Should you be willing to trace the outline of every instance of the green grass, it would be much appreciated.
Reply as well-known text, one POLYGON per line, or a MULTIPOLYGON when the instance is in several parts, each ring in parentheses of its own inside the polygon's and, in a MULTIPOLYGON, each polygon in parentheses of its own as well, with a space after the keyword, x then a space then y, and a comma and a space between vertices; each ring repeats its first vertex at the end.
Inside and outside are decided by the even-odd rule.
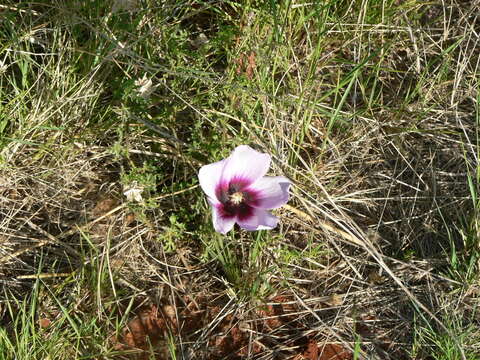
POLYGON ((468 2, 370 0, 309 2, 279 1, 76 1, 38 1, 33 3, 8 1, 0 6, 0 342, 0 359, 40 359, 135 358, 116 348, 111 336, 122 336, 130 320, 149 305, 173 306, 177 321, 187 318, 193 302, 206 314, 199 329, 189 332, 156 334, 145 357, 217 359, 224 355, 214 354, 224 335, 235 334, 237 323, 247 327, 243 353, 232 358, 248 358, 305 355, 308 341, 340 344, 357 358, 478 359, 478 341, 479 233, 478 216, 480 96, 478 89, 478 36, 472 16, 478 9, 468 2), (249 144, 273 156, 272 175, 285 175, 294 182, 290 207, 275 211, 281 219, 278 229, 251 233, 236 229, 225 237, 213 231, 209 206, 197 183, 198 168, 226 157, 239 144, 249 144), (280 328, 268 328, 257 309, 277 300, 279 295, 295 303, 296 320, 278 312, 270 316, 285 322, 280 328), (364 321, 369 332, 358 333, 352 321, 364 321), (127 198, 124 192, 134 189, 142 198, 127 198), (52 321, 49 327, 38 326, 41 319, 52 321), (254 353, 256 343, 263 344, 261 352, 254 353))
MULTIPOLYGON (((430 357, 436 360, 445 359, 462 359, 462 355, 458 348, 458 344, 449 336, 443 332, 434 328, 428 323, 420 321, 415 337, 412 356, 415 357, 425 355, 421 353, 428 353, 430 357), (415 351, 418 345, 418 352, 415 351)), ((478 328, 473 323, 476 312, 471 314, 472 318, 460 319, 455 313, 452 318, 451 314, 445 314, 444 323, 453 334, 456 334, 456 339, 464 350, 466 359, 478 359, 478 346, 476 342, 478 335, 478 328)))
POLYGON ((93 358, 100 356, 110 356, 116 352, 109 345, 104 342, 109 322, 95 317, 95 313, 84 313, 80 308, 85 304, 80 301, 75 301, 77 308, 73 308, 73 299, 69 297, 77 295, 76 290, 86 285, 80 282, 86 281, 78 277, 72 277, 62 283, 57 281, 56 286, 53 288, 40 280, 36 281, 30 294, 20 299, 10 294, 6 296, 9 300, 6 306, 6 317, 11 320, 6 326, 0 330, 0 358, 5 359, 18 358, 22 359, 93 358), (74 290, 69 296, 65 293, 65 289, 74 290), (41 326, 42 321, 47 321, 45 325, 41 326))

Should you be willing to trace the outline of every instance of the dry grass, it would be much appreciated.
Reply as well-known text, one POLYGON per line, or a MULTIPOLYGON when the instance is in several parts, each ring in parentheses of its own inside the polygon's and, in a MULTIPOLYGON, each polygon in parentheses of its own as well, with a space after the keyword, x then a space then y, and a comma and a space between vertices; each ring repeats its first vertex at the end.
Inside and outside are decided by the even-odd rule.
POLYGON ((49 358, 268 359, 334 359, 331 349, 344 349, 350 359, 474 359, 479 356, 478 277, 478 146, 479 2, 360 1, 307 4, 285 2, 279 5, 184 1, 142 5, 113 14, 110 2, 100 1, 68 7, 60 2, 25 5, 10 3, 0 7, 4 20, 0 25, 0 90, 4 99, 0 106, 0 320, 0 358, 49 358), (288 176, 294 183, 291 203, 277 213, 283 220, 276 231, 252 233, 237 230, 224 238, 213 231, 207 205, 197 185, 196 175, 201 164, 221 159, 240 143, 248 143, 273 155, 273 173, 288 176), (131 188, 142 189, 143 201, 127 201, 124 191, 131 188), (136 79, 152 79, 152 92, 140 93, 136 79), (128 355, 136 346, 145 352, 128 355))

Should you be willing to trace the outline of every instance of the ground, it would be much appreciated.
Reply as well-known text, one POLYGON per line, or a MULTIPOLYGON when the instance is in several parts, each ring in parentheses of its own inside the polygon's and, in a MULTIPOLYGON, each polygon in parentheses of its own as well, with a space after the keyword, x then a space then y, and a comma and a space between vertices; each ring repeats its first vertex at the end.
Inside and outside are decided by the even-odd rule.
POLYGON ((23 2, 6 0, 0 6, 0 359, 277 359, 308 360, 393 359, 444 360, 480 358, 479 273, 479 123, 480 5, 478 1, 357 0, 295 1, 104 0, 23 2), (199 167, 225 158, 239 144, 246 144, 273 157, 269 175, 283 175, 292 181, 289 204, 273 212, 281 219, 276 230, 248 232, 237 227, 225 236, 214 231, 208 203, 198 184, 199 167))

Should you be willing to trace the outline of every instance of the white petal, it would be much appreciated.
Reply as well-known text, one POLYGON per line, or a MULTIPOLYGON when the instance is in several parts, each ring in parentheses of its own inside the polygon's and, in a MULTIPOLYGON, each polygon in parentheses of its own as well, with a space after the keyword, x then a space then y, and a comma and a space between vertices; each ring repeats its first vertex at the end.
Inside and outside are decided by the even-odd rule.
POLYGON ((237 222, 241 228, 251 231, 260 230, 268 230, 272 229, 276 227, 278 223, 278 218, 267 211, 262 209, 255 208, 252 215, 246 219, 242 220, 237 220, 237 222))
POLYGON ((139 188, 132 188, 124 192, 124 194, 126 197, 128 201, 132 201, 141 202, 143 201, 143 199, 142 195, 143 189, 139 188))
POLYGON ((199 175, 198 175, 201 188, 209 198, 210 201, 214 204, 219 203, 215 193, 215 189, 220 182, 224 166, 226 163, 226 159, 214 163, 203 166, 199 171, 199 175))
POLYGON ((216 231, 221 233, 224 234, 228 233, 233 227, 235 223, 236 218, 234 217, 228 218, 224 218, 220 216, 219 211, 216 206, 212 206, 212 215, 213 225, 216 231))
POLYGON ((229 183, 232 178, 240 179, 248 181, 251 184, 265 175, 269 168, 271 159, 270 155, 259 152, 246 145, 241 145, 236 148, 226 160, 227 162, 225 165, 222 176, 222 181, 229 183))
POLYGON ((272 209, 280 207, 284 205, 288 202, 289 196, 289 188, 291 184, 290 180, 282 176, 276 177, 264 177, 258 180, 253 184, 249 188, 253 190, 258 194, 257 201, 254 206, 261 209, 272 209))

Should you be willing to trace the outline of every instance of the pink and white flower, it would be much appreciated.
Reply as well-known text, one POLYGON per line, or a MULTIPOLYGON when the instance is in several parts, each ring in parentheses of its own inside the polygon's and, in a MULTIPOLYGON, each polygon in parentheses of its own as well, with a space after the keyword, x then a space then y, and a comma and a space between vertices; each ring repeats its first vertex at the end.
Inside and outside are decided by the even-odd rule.
POLYGON ((289 196, 289 189, 291 182, 283 176, 271 177, 265 176, 270 166, 271 159, 270 155, 258 152, 246 145, 241 145, 236 148, 228 158, 202 167, 199 172, 200 186, 207 196, 208 200, 212 207, 213 223, 215 230, 224 234, 231 230, 236 222, 242 228, 250 231, 275 228, 279 219, 267 210, 278 208, 287 203, 289 196))

